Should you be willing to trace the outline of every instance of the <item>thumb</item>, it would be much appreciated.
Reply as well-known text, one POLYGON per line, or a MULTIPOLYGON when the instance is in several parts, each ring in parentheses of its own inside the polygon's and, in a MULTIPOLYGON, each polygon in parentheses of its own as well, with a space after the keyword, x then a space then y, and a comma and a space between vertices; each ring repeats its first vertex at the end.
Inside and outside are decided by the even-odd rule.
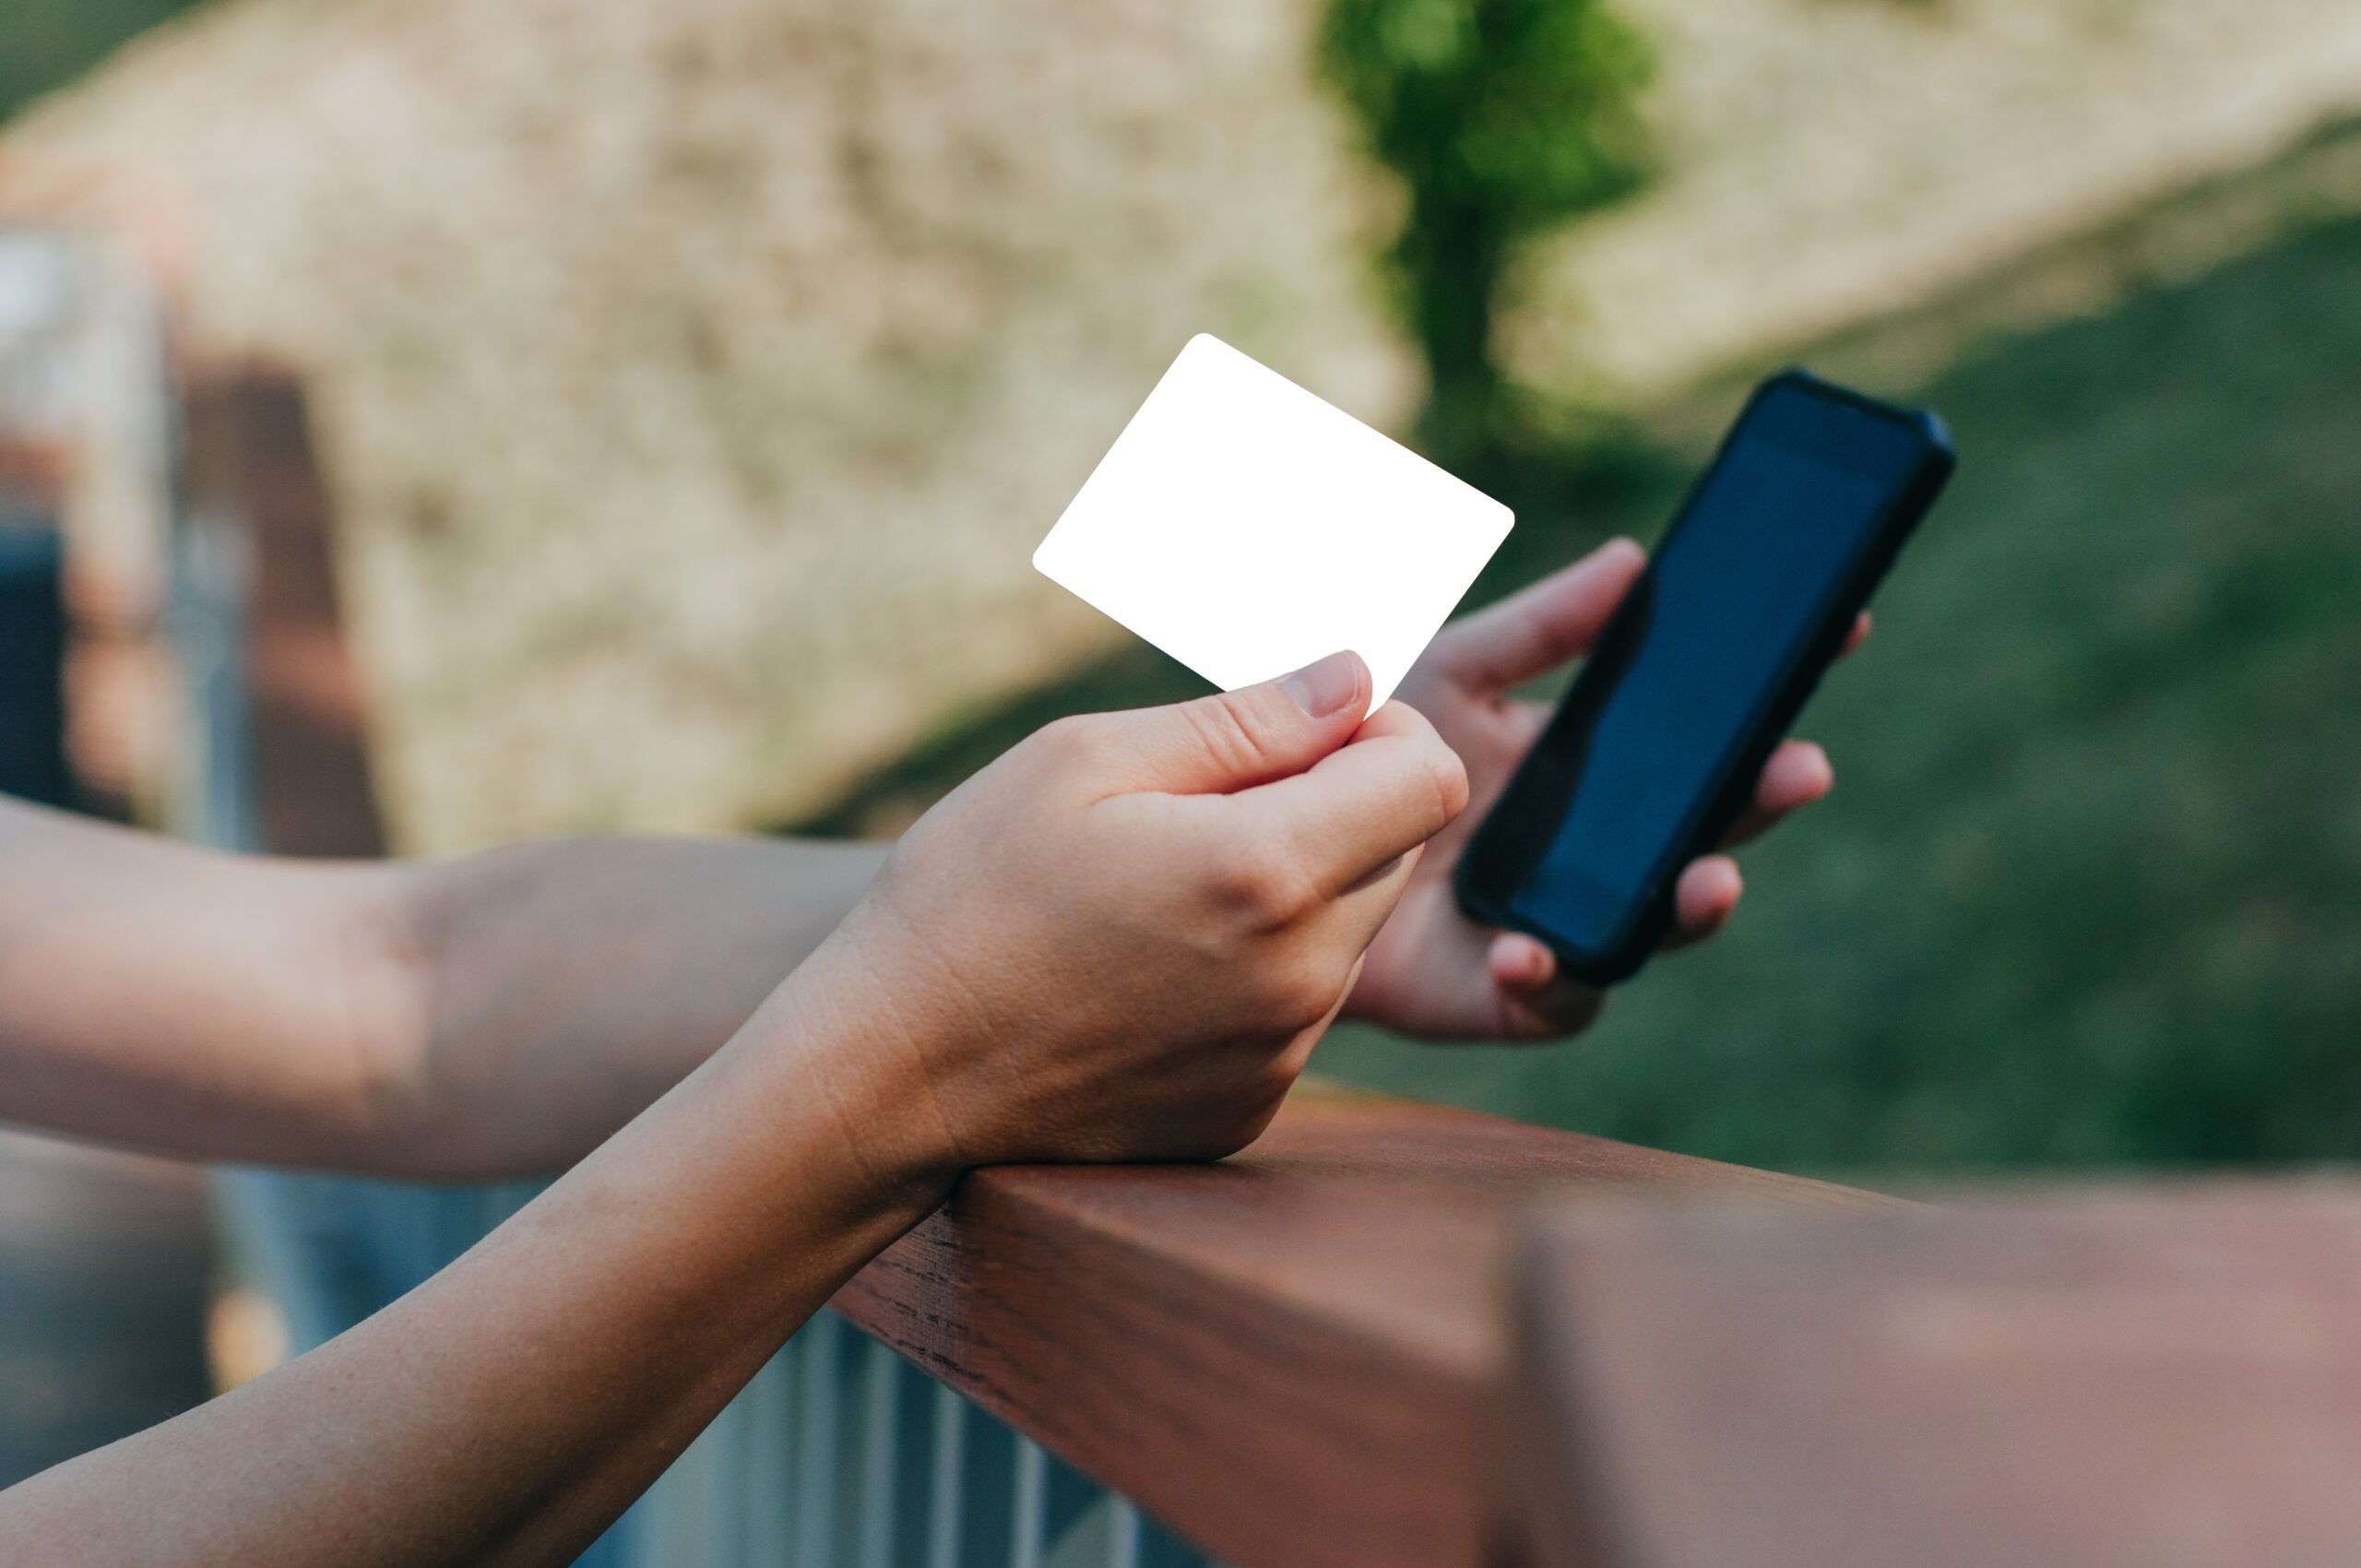
POLYGON ((1359 656, 1345 650, 1276 680, 1176 705, 1107 716, 1100 721, 1117 730, 1137 762, 1132 787, 1177 793, 1230 792, 1300 773, 1349 741, 1363 719, 1372 689, 1370 676, 1359 656))

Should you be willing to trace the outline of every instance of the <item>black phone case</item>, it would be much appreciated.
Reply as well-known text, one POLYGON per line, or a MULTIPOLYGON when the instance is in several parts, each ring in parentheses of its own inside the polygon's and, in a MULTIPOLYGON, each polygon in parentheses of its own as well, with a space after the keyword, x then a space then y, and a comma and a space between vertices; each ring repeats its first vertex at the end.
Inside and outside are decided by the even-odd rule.
MULTIPOLYGON (((1889 404, 1821 379, 1798 367, 1773 375, 1756 388, 1675 516, 1685 518, 1704 475, 1714 470, 1759 398, 1782 386, 1797 386, 1911 428, 1925 444, 1921 463, 1879 522, 1873 542, 1830 601, 1823 619, 1747 720, 1741 732, 1747 737, 1691 827, 1652 876, 1649 894, 1614 944, 1595 949, 1569 947, 1561 939, 1486 899, 1469 879, 1478 849, 1514 790, 1514 778, 1462 855, 1453 880, 1462 910, 1478 923, 1525 932, 1549 944, 1564 975, 1591 985, 1609 985, 1633 976, 1661 944, 1674 923, 1677 883, 1681 869, 1720 844, 1749 802, 1763 766, 1841 650, 1851 626, 1955 467, 1955 450, 1943 422, 1930 412, 1889 404)), ((1619 611, 1599 640, 1605 644, 1626 612, 1619 611)))

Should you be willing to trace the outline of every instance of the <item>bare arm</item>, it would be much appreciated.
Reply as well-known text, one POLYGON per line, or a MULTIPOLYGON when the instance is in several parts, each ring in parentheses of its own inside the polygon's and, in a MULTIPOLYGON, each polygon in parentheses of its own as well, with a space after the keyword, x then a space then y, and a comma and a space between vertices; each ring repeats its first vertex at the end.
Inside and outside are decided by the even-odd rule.
POLYGON ((418 998, 417 1024, 397 1051, 410 1113, 389 1128, 392 1163, 409 1172, 467 1178, 560 1169, 593 1147, 727 1042, 777 982, 821 944, 875 880, 887 845, 753 838, 607 838, 527 845, 413 870, 400 898, 409 945, 405 989, 418 998))
POLYGON ((954 1170, 945 1152, 895 1154, 896 1075, 860 1067, 895 1061, 831 1006, 796 1009, 714 1059, 466 1255, 418 1289, 314 1352, 193 1411, 0 1491, 0 1562, 56 1564, 304 1565, 557 1564, 571 1561, 640 1493, 835 1287, 938 1200, 954 1170))
POLYGON ((709 1056, 851 909, 883 861, 884 847, 767 840, 607 839, 534 844, 443 863, 405 866, 285 862, 226 856, 0 800, 0 1118, 183 1155, 428 1177, 492 1176, 558 1169, 580 1157, 709 1056))
MULTIPOLYGON (((1052 726, 968 782, 912 830, 852 913, 709 1060, 448 1270, 344 1336, 211 1404, 0 1492, 0 1561, 67 1564, 556 1564, 569 1561, 631 1502, 835 1287, 933 1205, 969 1164, 1025 1160, 1215 1158, 1258 1135, 1335 1013, 1428 840, 1465 802, 1465 774, 1425 721, 1394 706, 1360 723, 1369 678, 1349 659, 1290 695, 1276 684, 1192 705, 1052 726)), ((174 864, 189 899, 230 899, 243 935, 184 943, 172 983, 197 986, 196 956, 234 962, 243 939, 290 943, 281 958, 317 958, 299 914, 337 915, 315 880, 265 890, 202 860, 174 864)), ((615 975, 648 978, 667 948, 639 957, 616 928, 615 975)), ((507 910, 522 932, 532 903, 511 891, 461 905, 507 910)), ((549 984, 587 983, 595 954, 548 972, 549 984)), ((72 860, 135 851, 112 840, 51 850, 72 860)), ((171 1028, 152 992, 144 1020, 108 1000, 122 1020, 171 1028)), ((105 902, 174 920, 115 886, 105 902)), ((139 991, 132 970, 112 961, 102 976, 139 991)), ((220 1006, 220 981, 206 980, 196 999, 220 1006)), ((261 984, 267 965, 231 971, 261 984)))

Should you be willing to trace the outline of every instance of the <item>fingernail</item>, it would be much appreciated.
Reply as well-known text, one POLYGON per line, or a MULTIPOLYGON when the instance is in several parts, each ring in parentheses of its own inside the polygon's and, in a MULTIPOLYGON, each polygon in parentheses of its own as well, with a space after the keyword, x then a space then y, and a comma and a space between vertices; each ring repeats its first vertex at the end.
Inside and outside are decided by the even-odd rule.
POLYGON ((1312 719, 1327 719, 1347 707, 1359 692, 1359 674, 1357 658, 1350 652, 1336 652, 1288 675, 1280 682, 1282 691, 1312 719))

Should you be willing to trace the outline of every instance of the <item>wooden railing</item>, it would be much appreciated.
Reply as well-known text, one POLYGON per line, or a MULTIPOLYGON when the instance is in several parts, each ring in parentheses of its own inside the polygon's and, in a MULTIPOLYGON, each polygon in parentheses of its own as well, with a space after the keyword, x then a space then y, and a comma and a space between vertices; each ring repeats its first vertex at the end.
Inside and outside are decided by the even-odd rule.
POLYGON ((1560 1213, 1537 1227, 1525 1247, 1519 1348, 1528 1538, 1547 1568, 1699 1564, 2058 1568, 2361 1562, 2361 1187, 2347 1180, 2039 1192, 1808 1219, 1750 1209, 1560 1213))
POLYGON ((1845 1189, 1306 1082, 1253 1148, 1216 1166, 998 1169, 971 1175, 952 1203, 860 1275, 836 1303, 846 1317, 944 1382, 1167 1519, 1224 1560, 1300 1568, 1439 1568, 1496 1560, 1508 1512, 1500 1423, 1513 1370, 1508 1346, 1510 1254, 1520 1217, 1536 1206, 1604 1195, 1723 1194, 1810 1211, 1877 1203, 1845 1189))

